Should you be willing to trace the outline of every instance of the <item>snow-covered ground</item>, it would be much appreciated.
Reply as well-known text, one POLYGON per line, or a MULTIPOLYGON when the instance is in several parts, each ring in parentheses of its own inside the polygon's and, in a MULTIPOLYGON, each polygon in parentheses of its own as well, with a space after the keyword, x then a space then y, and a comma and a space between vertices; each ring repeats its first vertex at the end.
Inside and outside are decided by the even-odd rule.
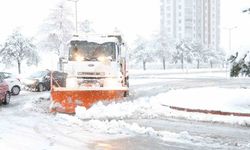
POLYGON ((148 118, 171 117, 183 118, 202 121, 207 121, 237 124, 246 126, 250 126, 250 117, 225 116, 215 115, 209 114, 193 113, 189 113, 182 111, 177 111, 170 108, 167 106, 172 106, 184 108, 199 109, 229 112, 246 113, 250 113, 250 89, 234 89, 216 88, 200 88, 190 89, 172 90, 168 92, 159 94, 155 96, 149 97, 144 97, 136 99, 131 101, 117 102, 112 103, 108 105, 104 105, 101 101, 89 109, 87 110, 83 107, 78 107, 76 110, 76 116, 82 119, 102 119, 113 118, 117 119, 140 118, 148 118))
POLYGON ((89 109, 78 107, 76 111, 76 115, 59 114, 51 114, 48 110, 50 102, 49 99, 49 92, 42 92, 42 93, 22 91, 19 96, 13 96, 10 104, 6 106, 0 106, 0 149, 11 150, 30 150, 37 149, 41 150, 92 149, 192 149, 250 149, 249 132, 250 121, 249 117, 225 116, 186 112, 170 109, 167 105, 200 109, 217 110, 250 113, 250 79, 245 78, 237 79, 231 79, 226 77, 225 71, 212 71, 184 73, 153 72, 140 72, 130 75, 131 95, 129 98, 117 102, 105 103, 99 102, 89 109))

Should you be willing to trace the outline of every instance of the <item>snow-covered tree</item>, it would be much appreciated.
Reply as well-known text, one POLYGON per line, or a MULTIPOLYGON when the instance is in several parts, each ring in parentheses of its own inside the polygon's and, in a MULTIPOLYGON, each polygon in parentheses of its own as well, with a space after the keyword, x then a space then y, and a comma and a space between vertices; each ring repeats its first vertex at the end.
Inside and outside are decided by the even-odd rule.
POLYGON ((163 69, 165 70, 166 68, 166 63, 167 61, 170 62, 172 61, 173 50, 175 49, 174 46, 174 40, 161 33, 157 33, 159 34, 153 35, 153 37, 152 42, 154 43, 155 53, 156 51, 156 56, 162 60, 163 69))
POLYGON ((151 46, 147 40, 140 36, 139 35, 135 41, 135 48, 134 48, 132 53, 130 53, 130 57, 136 61, 137 63, 142 62, 143 64, 143 69, 146 70, 146 63, 149 62, 153 61, 153 56, 154 56, 152 52, 152 48, 151 46))
POLYGON ((37 50, 33 50, 32 52, 31 50, 31 54, 30 52, 27 59, 27 65, 30 65, 28 66, 34 65, 38 66, 39 62, 40 62, 40 58, 37 50))
POLYGON ((174 54, 173 55, 173 59, 175 63, 179 62, 179 60, 181 64, 181 68, 184 69, 184 64, 185 62, 190 63, 192 63, 194 58, 194 55, 191 42, 187 40, 182 40, 176 43, 176 50, 174 54))
POLYGON ((200 68, 200 64, 201 62, 206 63, 210 63, 210 67, 213 68, 213 64, 217 63, 216 64, 224 62, 225 58, 225 53, 221 50, 223 49, 218 49, 208 48, 204 46, 198 41, 181 40, 181 41, 176 44, 176 53, 174 54, 174 58, 175 62, 176 62, 180 61, 183 69, 184 68, 184 64, 185 62, 190 63, 194 63, 192 62, 196 61, 198 70, 200 68))
POLYGON ((16 63, 17 64, 19 75, 21 72, 21 66, 24 61, 26 61, 28 65, 37 64, 39 60, 38 54, 37 53, 36 48, 31 39, 26 38, 24 35, 22 35, 20 31, 16 30, 8 37, 0 51, 1 57, 1 62, 7 65, 12 65, 10 64, 16 63))
POLYGON ((224 62, 225 58, 225 53, 222 49, 206 48, 202 51, 204 51, 204 62, 208 62, 210 63, 210 67, 213 68, 213 64, 216 63, 220 63, 224 62))
POLYGON ((46 50, 55 52, 58 56, 63 56, 67 49, 67 43, 70 39, 71 38, 75 28, 72 21, 73 17, 72 13, 71 15, 71 11, 66 5, 66 4, 65 0, 64 0, 62 1, 61 1, 56 5, 54 9, 52 9, 48 17, 45 21, 45 22, 42 26, 42 31, 41 31, 43 35, 42 46, 41 44, 43 51, 44 49, 46 50))
POLYGON ((235 55, 231 55, 229 59, 226 61, 229 61, 231 63, 230 74, 231 77, 237 77, 241 75, 242 76, 246 76, 250 77, 250 58, 249 51, 246 51, 244 55, 240 55, 237 51, 235 55))
POLYGON ((85 33, 91 33, 92 32, 93 34, 94 30, 91 26, 92 26, 92 22, 89 20, 84 20, 84 21, 79 23, 79 31, 85 33))
POLYGON ((249 52, 247 52, 244 56, 239 58, 238 55, 238 51, 235 56, 233 54, 230 59, 231 59, 230 62, 232 65, 231 64, 230 75, 232 77, 238 77, 240 74, 245 76, 249 76, 250 71, 249 66, 250 68, 250 62, 248 62, 245 60, 249 52))
POLYGON ((194 60, 196 60, 197 64, 197 69, 201 68, 200 67, 200 63, 205 60, 203 59, 206 57, 205 50, 203 47, 203 45, 199 42, 193 42, 192 44, 191 42, 192 51, 194 60))

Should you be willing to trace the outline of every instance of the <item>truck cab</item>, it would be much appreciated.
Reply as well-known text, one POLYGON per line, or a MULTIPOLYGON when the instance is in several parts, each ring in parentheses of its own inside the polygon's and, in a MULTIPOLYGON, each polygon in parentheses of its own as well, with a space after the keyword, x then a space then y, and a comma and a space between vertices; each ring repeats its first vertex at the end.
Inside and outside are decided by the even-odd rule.
POLYGON ((126 60, 125 56, 122 56, 122 52, 124 45, 119 37, 113 36, 89 36, 81 37, 77 36, 72 39, 69 44, 69 51, 67 61, 63 66, 63 71, 68 74, 68 78, 66 82, 66 86, 68 87, 95 86, 99 87, 116 86, 125 86, 127 83, 126 60))

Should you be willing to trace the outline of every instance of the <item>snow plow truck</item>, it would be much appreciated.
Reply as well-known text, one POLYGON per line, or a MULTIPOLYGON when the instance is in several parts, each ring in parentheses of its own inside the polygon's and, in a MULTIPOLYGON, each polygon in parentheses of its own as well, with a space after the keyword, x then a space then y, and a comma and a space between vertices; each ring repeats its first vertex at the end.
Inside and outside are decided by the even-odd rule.
MULTIPOLYGON (((67 58, 61 59, 61 67, 63 72, 67 73, 64 86, 59 86, 51 85, 51 97, 52 103, 50 108, 52 112, 75 113, 75 108, 78 106, 83 106, 87 109, 95 103, 99 101, 112 101, 121 99, 124 97, 128 96, 129 88, 127 65, 126 56, 126 49, 120 35, 86 35, 82 36, 76 35, 71 39, 69 43, 68 54, 67 58)), ((51 83, 57 83, 52 81, 51 81, 51 83)), ((50 79, 53 80, 53 77, 50 79)))

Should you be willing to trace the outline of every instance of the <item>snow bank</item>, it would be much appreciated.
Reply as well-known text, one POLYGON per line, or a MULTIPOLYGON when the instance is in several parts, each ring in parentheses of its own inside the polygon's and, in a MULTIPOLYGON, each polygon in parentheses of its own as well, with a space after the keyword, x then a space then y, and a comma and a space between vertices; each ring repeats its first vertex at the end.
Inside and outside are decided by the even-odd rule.
POLYGON ((145 75, 156 74, 154 75, 159 74, 157 75, 162 74, 168 74, 172 73, 170 74, 186 73, 210 73, 221 72, 225 72, 226 70, 221 68, 217 68, 213 69, 209 68, 204 69, 205 68, 201 69, 173 69, 161 70, 163 69, 155 70, 146 70, 132 69, 129 71, 130 75, 145 75))
POLYGON ((87 110, 83 107, 76 107, 76 117, 83 119, 115 119, 138 118, 146 118, 167 117, 171 117, 184 118, 192 120, 206 121, 228 123, 233 124, 237 124, 245 126, 250 126, 250 117, 225 116, 196 113, 189 113, 181 111, 174 110, 164 105, 168 105, 180 107, 201 109, 216 110, 234 112, 250 113, 250 89, 235 89, 213 88, 198 88, 196 89, 191 89, 173 90, 169 92, 160 94, 156 96, 150 97, 144 97, 130 101, 113 102, 113 103, 106 105, 101 102, 97 103, 87 110))
POLYGON ((157 138, 163 141, 185 143, 196 145, 208 145, 211 147, 217 148, 220 146, 215 144, 214 145, 214 141, 211 141, 211 139, 198 136, 193 136, 189 134, 190 133, 186 131, 178 133, 168 132, 170 131, 161 130, 157 131, 151 127, 145 127, 141 126, 136 123, 128 123, 123 120, 93 120, 83 121, 73 116, 65 115, 61 115, 61 114, 56 116, 59 117, 57 118, 65 120, 62 122, 68 126, 70 126, 75 125, 80 126, 86 130, 90 131, 95 134, 104 134, 109 135, 110 138, 111 134, 113 136, 122 137, 139 135, 152 137, 157 138))
POLYGON ((170 91, 170 92, 157 95, 155 98, 161 101, 161 103, 166 105, 173 106, 188 108, 200 109, 213 110, 218 110, 227 112, 231 112, 250 113, 250 89, 228 89, 212 87, 208 88, 202 88, 186 89, 170 91))
POLYGON ((49 113, 49 107, 51 102, 50 99, 50 93, 48 92, 39 93, 39 96, 38 94, 24 91, 23 92, 22 90, 21 95, 24 94, 24 95, 29 94, 33 94, 28 98, 30 99, 26 99, 23 108, 22 106, 23 111, 27 111, 28 112, 30 111, 42 113, 49 113))

